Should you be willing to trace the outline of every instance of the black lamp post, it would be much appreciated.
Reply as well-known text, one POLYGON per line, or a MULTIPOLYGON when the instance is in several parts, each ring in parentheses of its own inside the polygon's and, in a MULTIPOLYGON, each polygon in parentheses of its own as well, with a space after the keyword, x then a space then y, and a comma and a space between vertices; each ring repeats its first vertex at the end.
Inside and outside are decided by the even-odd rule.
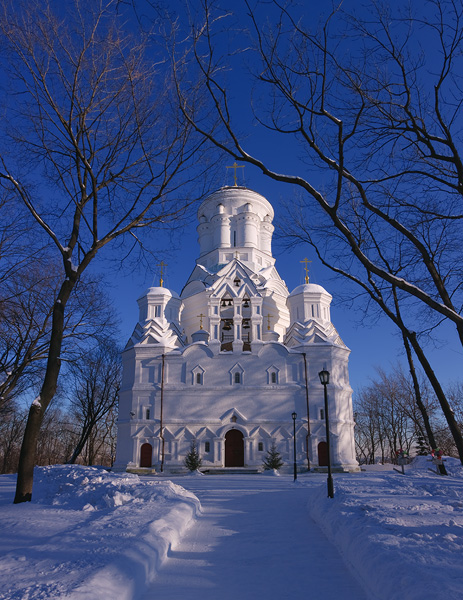
POLYGON ((319 374, 321 384, 324 386, 324 395, 325 417, 326 434, 327 450, 328 472, 327 486, 328 490, 328 497, 333 498, 334 496, 334 489, 331 468, 330 437, 329 424, 328 405, 327 386, 329 382, 330 373, 324 368, 319 374))
POLYGON ((297 478, 297 474, 296 453, 296 423, 297 413, 293 411, 292 415, 293 423, 293 431, 294 457, 294 480, 295 482, 297 478))

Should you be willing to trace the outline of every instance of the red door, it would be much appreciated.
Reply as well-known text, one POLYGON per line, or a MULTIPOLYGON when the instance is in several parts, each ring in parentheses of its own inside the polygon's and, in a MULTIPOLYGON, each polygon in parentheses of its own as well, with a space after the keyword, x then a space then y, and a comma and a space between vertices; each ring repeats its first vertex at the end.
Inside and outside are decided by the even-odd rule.
POLYGON ((318 444, 318 462, 319 466, 328 466, 328 449, 327 442, 323 441, 318 444))
POLYGON ((225 467, 244 467, 244 436, 239 430, 233 429, 226 433, 225 438, 225 467))
POLYGON ((147 443, 143 443, 141 447, 140 452, 140 467, 144 467, 151 468, 152 464, 152 448, 151 444, 147 443))

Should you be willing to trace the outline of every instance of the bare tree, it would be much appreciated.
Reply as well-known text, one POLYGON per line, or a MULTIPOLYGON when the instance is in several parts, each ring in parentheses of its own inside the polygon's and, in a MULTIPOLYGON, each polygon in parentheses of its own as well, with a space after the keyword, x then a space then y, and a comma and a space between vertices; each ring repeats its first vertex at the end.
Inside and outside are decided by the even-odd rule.
MULTIPOLYGON (((38 384, 45 371, 47 352, 50 339, 53 304, 61 283, 60 273, 45 251, 36 254, 32 263, 20 266, 16 264, 9 274, 5 274, 0 296, 0 413, 17 397, 38 384)), ((103 285, 99 276, 92 275, 80 279, 68 304, 64 322, 62 357, 68 361, 75 360, 86 348, 89 339, 93 341, 106 337, 116 330, 117 324, 114 307, 103 290, 103 285)))
POLYGON ((163 225, 181 216, 189 202, 186 187, 193 175, 187 171, 195 157, 195 177, 207 166, 196 153, 204 142, 196 139, 189 123, 175 107, 172 98, 172 88, 165 65, 155 46, 156 36, 135 35, 135 24, 128 24, 123 5, 111 0, 96 4, 35 1, 3 3, 0 17, 1 67, 6 75, 10 94, 3 109, 4 136, 0 156, 0 181, 5 194, 13 195, 36 221, 35 233, 53 244, 56 265, 61 267, 61 281, 54 301, 46 366, 40 393, 30 408, 21 451, 15 502, 31 501, 37 442, 42 422, 56 391, 60 368, 66 313, 69 301, 81 276, 104 247, 118 239, 136 239, 144 228, 163 225))
POLYGON ((81 456, 85 456, 85 464, 90 465, 98 464, 99 465, 110 467, 114 464, 115 458, 117 434, 117 422, 118 408, 115 404, 95 426, 90 434, 88 442, 84 448, 81 456))
MULTIPOLYGON (((73 465, 87 444, 88 450, 87 464, 92 465, 98 452, 97 443, 98 437, 100 441, 99 445, 104 444, 106 435, 101 435, 101 425, 105 425, 104 421, 117 407, 121 378, 121 362, 119 350, 115 344, 108 340, 89 351, 87 357, 76 363, 71 369, 74 382, 70 403, 71 410, 79 426, 79 433, 76 445, 68 462, 73 465)), ((112 425, 111 418, 106 425, 112 425)))
POLYGON ((43 421, 38 438, 38 445, 36 457, 37 465, 44 466, 64 463, 65 457, 68 453, 73 441, 72 430, 69 425, 70 416, 61 401, 51 406, 45 415, 43 421))
MULTIPOLYGON (((227 55, 221 54, 220 35, 225 34, 232 11, 221 11, 211 2, 204 0, 202 18, 191 24, 191 45, 186 49, 182 39, 172 50, 179 102, 187 119, 210 141, 236 159, 252 164, 272 179, 296 186, 303 191, 300 207, 310 230, 310 239, 327 261, 361 285, 400 327, 422 364, 428 363, 417 338, 425 313, 428 332, 445 320, 452 321, 463 344, 462 250, 461 245, 463 170, 460 109, 463 98, 460 76, 463 58, 463 6, 450 0, 431 0, 414 15, 409 6, 371 1, 362 7, 361 15, 336 8, 318 28, 293 3, 245 3, 250 26, 246 38, 236 33, 234 47, 227 46, 227 55), (240 112, 228 86, 228 71, 254 48, 254 57, 248 61, 254 73, 254 86, 251 99, 256 123, 279 140, 283 134, 294 143, 294 172, 282 173, 265 154, 252 151, 244 136, 240 112), (206 107, 190 99, 206 90, 211 101, 206 107), (426 54, 422 49, 422 42, 434 50, 426 54)), ((436 390, 449 427, 463 463, 463 438, 440 385, 429 364, 426 371, 436 390)), ((304 238, 297 224, 289 233, 304 238)))
MULTIPOLYGON (((387 373, 381 368, 377 368, 377 375, 368 386, 363 387, 355 398, 356 430, 356 444, 358 455, 360 460, 367 463, 374 463, 378 458, 383 462, 395 462, 398 449, 403 449, 409 453, 414 449, 419 435, 424 435, 424 429, 422 413, 417 406, 415 396, 415 383, 411 377, 404 374, 401 368, 397 365, 392 372, 387 373)), ((436 413, 437 403, 435 397, 428 388, 429 384, 416 374, 419 381, 421 401, 426 409, 426 414, 433 428, 437 430, 439 426, 439 420, 436 413)))
POLYGON ((5 193, 0 201, 0 412, 7 408, 14 398, 33 383, 36 370, 34 363, 44 356, 44 345, 51 316, 51 305, 49 288, 53 286, 52 277, 49 271, 50 262, 46 260, 47 250, 34 238, 29 240, 31 222, 11 196, 5 193))
POLYGON ((23 410, 21 411, 12 403, 10 405, 8 414, 2 413, 0 423, 0 449, 1 473, 12 473, 16 471, 18 462, 21 442, 22 437, 24 433, 24 429, 27 415, 23 410))

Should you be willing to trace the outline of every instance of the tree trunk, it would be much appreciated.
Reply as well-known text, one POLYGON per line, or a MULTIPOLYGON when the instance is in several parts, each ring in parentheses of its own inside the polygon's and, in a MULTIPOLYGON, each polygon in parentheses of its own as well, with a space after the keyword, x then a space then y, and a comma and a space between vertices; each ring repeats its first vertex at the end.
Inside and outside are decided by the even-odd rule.
POLYGON ((15 498, 14 503, 31 501, 32 497, 33 480, 34 468, 36 464, 37 442, 40 429, 45 413, 56 392, 58 378, 61 366, 61 360, 60 356, 63 342, 64 312, 65 306, 76 281, 75 273, 73 279, 67 278, 62 285, 53 309, 53 314, 51 334, 47 365, 44 380, 39 398, 32 404, 27 421, 20 454, 15 498))
POLYGON ((454 414, 449 405, 444 392, 434 372, 422 350, 421 347, 416 338, 416 333, 409 331, 408 338, 435 392, 445 417, 449 426, 450 431, 455 442, 458 452, 460 460, 463 466, 463 438, 455 418, 454 414))
POLYGON ((70 459, 67 462, 67 464, 75 464, 75 462, 81 453, 88 439, 94 424, 85 427, 77 444, 70 459))
MULTIPOLYGON (((428 413, 422 401, 421 392, 414 364, 409 342, 406 336, 402 330, 403 343, 406 351, 409 368, 413 383, 415 394, 416 404, 421 413, 428 441, 432 449, 436 449, 437 447, 436 441, 430 424, 428 413)), ((439 472, 443 475, 448 475, 444 464, 438 466, 439 472)))

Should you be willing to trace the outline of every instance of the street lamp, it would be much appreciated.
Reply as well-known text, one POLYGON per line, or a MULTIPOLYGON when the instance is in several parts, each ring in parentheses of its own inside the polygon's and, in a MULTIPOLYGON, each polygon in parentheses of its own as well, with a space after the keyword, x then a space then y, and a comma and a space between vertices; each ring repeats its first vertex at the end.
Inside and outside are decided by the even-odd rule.
POLYGON ((330 373, 325 368, 319 372, 320 383, 324 386, 324 395, 325 417, 326 434, 327 450, 328 472, 327 486, 328 490, 328 497, 333 498, 334 496, 334 492, 333 481, 331 472, 330 439, 329 424, 328 405, 327 386, 329 382, 330 373))
POLYGON ((297 478, 297 474, 296 453, 296 423, 297 413, 293 411, 292 415, 293 423, 293 430, 294 456, 294 480, 295 482, 297 478))

